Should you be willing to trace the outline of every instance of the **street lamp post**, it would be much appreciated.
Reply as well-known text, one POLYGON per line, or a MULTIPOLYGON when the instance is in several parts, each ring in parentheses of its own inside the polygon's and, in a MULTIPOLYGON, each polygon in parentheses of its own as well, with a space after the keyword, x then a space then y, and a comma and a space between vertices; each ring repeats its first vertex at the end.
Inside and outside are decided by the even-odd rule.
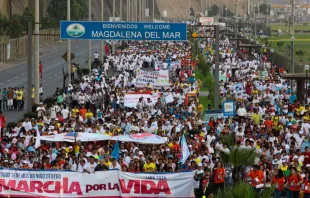
POLYGON ((270 56, 271 66, 273 63, 273 57, 274 49, 270 49, 270 56))
MULTIPOLYGON (((291 49, 290 47, 291 51, 290 54, 291 58, 290 71, 290 73, 294 73, 294 41, 295 39, 293 35, 291 38, 291 49)), ((293 88, 293 80, 291 80, 291 88, 293 88)))
POLYGON ((308 91, 308 74, 310 66, 308 65, 304 65, 304 69, 306 73, 306 82, 305 80, 306 87, 305 85, 306 89, 306 97, 305 102, 307 105, 308 91))

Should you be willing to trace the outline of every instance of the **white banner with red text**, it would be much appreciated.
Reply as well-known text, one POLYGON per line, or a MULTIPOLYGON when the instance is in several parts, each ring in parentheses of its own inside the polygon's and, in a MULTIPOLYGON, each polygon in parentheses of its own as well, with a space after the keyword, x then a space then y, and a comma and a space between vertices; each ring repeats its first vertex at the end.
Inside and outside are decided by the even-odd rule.
POLYGON ((159 96, 155 96, 148 94, 126 94, 124 98, 124 106, 127 107, 132 108, 136 108, 136 107, 138 103, 140 98, 142 98, 144 102, 149 102, 147 101, 148 97, 150 100, 153 104, 154 105, 158 100, 159 96))
POLYGON ((193 177, 192 172, 157 174, 137 174, 122 172, 116 170, 91 173, 92 174, 84 173, 70 172, 18 170, 5 170, 5 169, 0 172, 0 197, 98 197, 120 198, 149 197, 179 197, 177 198, 193 197, 193 177))
POLYGON ((119 178, 120 182, 120 186, 122 191, 122 197, 125 198, 144 197, 142 198, 155 197, 164 197, 185 198, 189 198, 194 197, 193 190, 193 173, 191 172, 174 173, 154 174, 140 174, 124 172, 120 172, 119 178))
POLYGON ((135 86, 137 87, 141 87, 158 88, 158 89, 164 87, 166 87, 165 88, 170 86, 169 79, 169 75, 168 70, 152 71, 145 71, 141 70, 137 72, 136 77, 136 82, 135 86))

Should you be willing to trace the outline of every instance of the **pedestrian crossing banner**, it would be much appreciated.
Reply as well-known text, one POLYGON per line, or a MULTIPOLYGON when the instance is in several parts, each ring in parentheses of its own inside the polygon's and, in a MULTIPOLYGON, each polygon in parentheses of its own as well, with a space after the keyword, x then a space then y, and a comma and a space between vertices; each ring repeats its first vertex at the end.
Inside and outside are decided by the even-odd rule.
POLYGON ((136 77, 136 87, 142 87, 155 88, 159 89, 163 87, 166 88, 170 86, 169 79, 169 74, 168 70, 151 71, 147 71, 141 70, 137 72, 136 77))

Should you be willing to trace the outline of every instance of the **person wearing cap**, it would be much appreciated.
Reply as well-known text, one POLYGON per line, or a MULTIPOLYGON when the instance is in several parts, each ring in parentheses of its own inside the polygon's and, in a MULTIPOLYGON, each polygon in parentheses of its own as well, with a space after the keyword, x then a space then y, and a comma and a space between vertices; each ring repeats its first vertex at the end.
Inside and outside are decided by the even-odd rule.
POLYGON ((194 174, 194 192, 196 197, 199 197, 200 193, 200 183, 202 180, 204 176, 204 170, 202 168, 202 164, 200 161, 197 165, 197 169, 193 172, 194 174))
POLYGON ((9 168, 9 161, 8 160, 4 160, 3 163, 3 168, 9 168))

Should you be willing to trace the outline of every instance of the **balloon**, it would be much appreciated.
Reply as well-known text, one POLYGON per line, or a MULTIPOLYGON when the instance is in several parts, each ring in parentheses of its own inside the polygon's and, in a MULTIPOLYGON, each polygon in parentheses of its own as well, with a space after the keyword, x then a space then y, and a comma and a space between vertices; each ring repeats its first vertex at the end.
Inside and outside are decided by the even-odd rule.
POLYGON ((16 154, 14 152, 11 156, 12 161, 13 160, 16 160, 16 154))
POLYGON ((12 144, 13 142, 15 144, 17 141, 16 137, 15 139, 14 137, 12 140, 12 144))
POLYGON ((25 144, 26 148, 29 144, 29 140, 27 138, 24 142, 24 146, 25 144))

